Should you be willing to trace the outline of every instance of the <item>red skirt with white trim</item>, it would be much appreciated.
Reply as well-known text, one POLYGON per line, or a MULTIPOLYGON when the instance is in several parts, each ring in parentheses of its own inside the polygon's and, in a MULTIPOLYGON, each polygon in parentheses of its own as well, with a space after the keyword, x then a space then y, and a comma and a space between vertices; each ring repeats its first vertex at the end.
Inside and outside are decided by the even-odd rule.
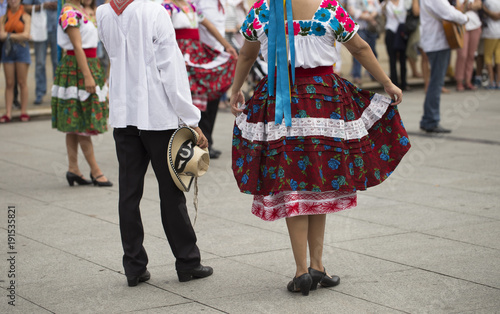
POLYGON ((236 63, 234 58, 230 54, 216 50, 196 39, 184 38, 186 39, 177 39, 178 45, 185 59, 190 84, 193 103, 202 111, 206 111, 207 101, 215 100, 221 98, 224 93, 228 90, 232 83, 236 63))
POLYGON ((282 123, 277 126, 274 122, 274 97, 269 97, 267 92, 267 77, 260 82, 252 98, 247 101, 243 113, 237 117, 233 131, 233 172, 242 193, 254 194, 253 213, 266 221, 293 216, 336 212, 356 205, 356 192, 379 184, 389 177, 410 147, 408 136, 396 107, 390 105, 390 98, 360 89, 334 74, 321 75, 296 78, 296 83, 292 88, 292 127, 287 127, 282 123))

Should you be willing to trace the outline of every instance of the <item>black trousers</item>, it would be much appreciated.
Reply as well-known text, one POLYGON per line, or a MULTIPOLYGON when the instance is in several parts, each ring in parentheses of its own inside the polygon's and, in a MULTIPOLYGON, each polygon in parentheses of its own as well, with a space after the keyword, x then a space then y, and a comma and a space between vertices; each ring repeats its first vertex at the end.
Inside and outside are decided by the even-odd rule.
POLYGON ((395 47, 395 43, 397 34, 389 30, 386 30, 386 35, 385 39, 387 51, 389 57, 390 69, 390 78, 393 83, 397 86, 403 90, 407 88, 407 82, 406 75, 407 77, 406 59, 407 59, 405 50, 399 50, 395 47), (400 68, 400 75, 398 79, 397 62, 399 62, 400 68))
POLYGON ((159 188, 161 216, 163 228, 176 261, 176 270, 187 270, 197 267, 200 263, 200 253, 196 244, 197 239, 188 215, 184 193, 177 188, 170 175, 167 164, 167 149, 170 137, 175 130, 157 131, 142 131, 130 126, 126 128, 114 128, 114 136, 119 167, 119 214, 121 238, 124 252, 123 263, 126 276, 140 276, 146 269, 148 262, 148 256, 143 245, 144 233, 139 206, 143 193, 144 179, 150 160, 156 176, 159 188))
POLYGON ((213 143, 212 133, 213 131, 219 104, 221 98, 207 102, 207 110, 201 112, 201 118, 199 122, 199 126, 202 131, 206 137, 208 141, 210 148, 213 143))

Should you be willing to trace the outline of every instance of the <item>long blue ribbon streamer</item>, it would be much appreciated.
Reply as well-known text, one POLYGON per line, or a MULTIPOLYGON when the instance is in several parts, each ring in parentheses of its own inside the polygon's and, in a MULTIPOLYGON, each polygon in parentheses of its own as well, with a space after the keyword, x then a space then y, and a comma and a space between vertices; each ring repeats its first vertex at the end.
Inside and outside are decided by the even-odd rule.
POLYGON ((290 81, 295 84, 295 53, 292 6, 290 0, 286 0, 288 29, 291 60, 290 69, 291 67, 291 80, 290 80, 287 48, 286 44, 282 44, 278 45, 277 43, 286 43, 286 33, 284 13, 285 12, 284 1, 280 0, 276 0, 271 3, 270 21, 268 35, 268 90, 270 96, 276 95, 275 101, 275 124, 281 124, 284 116, 286 126, 291 126, 291 94, 290 81), (276 94, 274 92, 274 86, 276 84, 276 94), (276 83, 274 77, 276 72, 276 83))

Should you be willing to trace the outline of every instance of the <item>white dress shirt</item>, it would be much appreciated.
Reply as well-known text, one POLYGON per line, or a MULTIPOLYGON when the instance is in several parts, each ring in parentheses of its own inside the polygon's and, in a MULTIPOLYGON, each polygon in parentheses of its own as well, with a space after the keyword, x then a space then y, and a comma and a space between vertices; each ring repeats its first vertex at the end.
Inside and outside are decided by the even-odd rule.
POLYGON ((458 23, 459 24, 465 24, 468 20, 467 15, 461 12, 454 7, 446 0, 420 0, 420 32, 421 36, 420 43, 421 48, 426 52, 431 52, 445 50, 450 48, 446 38, 442 24, 442 20, 446 20, 458 23))
MULTIPOLYGON (((226 6, 226 1, 222 0, 194 0, 197 10, 201 11, 204 17, 214 25, 217 29, 223 38, 225 35, 225 28, 226 18, 225 11, 219 10, 219 2, 224 9, 226 6)), ((199 25, 200 40, 207 45, 219 51, 224 51, 224 46, 214 37, 211 34, 203 25, 199 25)))
POLYGON ((149 0, 135 0, 118 17, 109 4, 99 6, 96 13, 99 35, 108 53, 110 60, 110 75, 109 84, 110 88, 109 101, 110 112, 109 119, 111 127, 120 128, 135 126, 141 130, 161 130, 176 129, 181 122, 196 128, 200 117, 200 111, 192 103, 190 88, 184 60, 176 42, 175 33, 168 13, 162 6, 149 0))

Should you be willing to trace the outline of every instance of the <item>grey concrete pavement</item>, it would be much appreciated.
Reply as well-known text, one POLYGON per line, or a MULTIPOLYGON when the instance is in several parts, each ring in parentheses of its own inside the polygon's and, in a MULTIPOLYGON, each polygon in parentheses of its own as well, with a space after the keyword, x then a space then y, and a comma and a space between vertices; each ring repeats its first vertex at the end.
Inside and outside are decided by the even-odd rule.
MULTIPOLYGON (((233 118, 226 110, 219 113, 214 136, 215 146, 223 152, 220 159, 212 160, 210 171, 200 179, 199 212, 195 227, 203 263, 214 267, 214 276, 179 284, 174 267, 174 261, 161 226, 157 184, 151 168, 147 173, 145 191, 141 206, 146 235, 145 244, 150 260, 151 280, 132 288, 127 287, 121 263, 122 254, 117 215, 117 184, 118 168, 111 131, 94 139, 96 157, 103 171, 116 185, 110 188, 87 186, 69 187, 64 177, 67 165, 64 135, 52 129, 49 118, 42 113, 28 123, 13 122, 0 127, 0 313, 290 313, 500 313, 500 166, 499 162, 500 148, 500 91, 456 92, 442 96, 442 125, 454 129, 450 135, 428 136, 417 129, 422 109, 423 89, 414 83, 413 91, 405 93, 401 113, 413 147, 400 166, 384 184, 359 194, 359 203, 356 208, 328 216, 325 240, 324 261, 328 271, 341 276, 341 285, 330 289, 320 288, 307 297, 287 292, 286 285, 294 273, 294 262, 284 221, 264 222, 250 213, 251 197, 239 193, 231 171, 230 151, 233 118), (14 230, 15 237, 8 238, 8 230, 14 230), (15 306, 8 305, 14 299, 15 306)), ((193 193, 187 193, 189 211, 194 220, 193 193)), ((89 169, 81 153, 79 159, 81 170, 87 174, 89 169)), ((42 107, 49 108, 47 96, 42 107)))

